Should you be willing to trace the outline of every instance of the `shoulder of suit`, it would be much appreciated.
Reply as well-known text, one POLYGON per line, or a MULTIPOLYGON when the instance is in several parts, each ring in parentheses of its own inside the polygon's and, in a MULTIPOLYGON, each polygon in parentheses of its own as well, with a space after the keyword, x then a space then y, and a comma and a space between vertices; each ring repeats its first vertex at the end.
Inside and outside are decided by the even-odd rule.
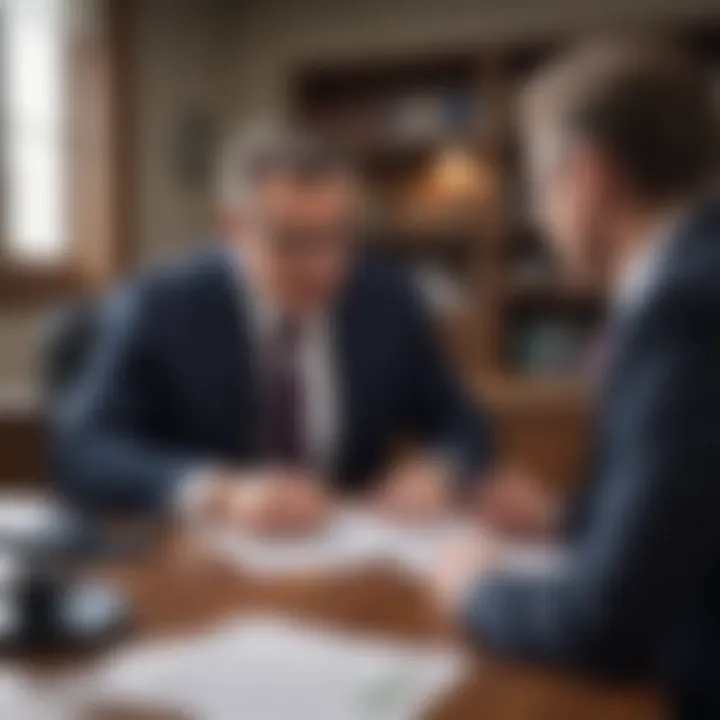
POLYGON ((229 258, 223 250, 217 249, 212 249, 190 255, 163 267, 150 271, 139 278, 139 287, 160 292, 185 292, 216 283, 220 275, 230 276, 231 271, 229 258))
POLYGON ((128 281, 111 294, 108 301, 109 306, 125 313, 139 314, 145 313, 154 315, 158 312, 182 313, 187 306, 195 304, 197 300, 210 290, 217 288, 219 283, 231 282, 231 274, 225 254, 218 250, 209 250, 185 257, 169 265, 149 270, 128 281))
POLYGON ((645 318, 647 323, 656 324, 664 333, 675 332, 685 335, 694 330, 706 332, 709 326, 720 322, 720 215, 717 223, 706 223, 700 226, 679 245, 664 281, 655 293, 645 318))
MULTIPOLYGON (((176 317, 195 308, 203 302, 203 298, 214 298, 223 284, 232 289, 232 284, 241 282, 239 274, 234 273, 230 260, 225 251, 214 249, 187 257, 168 266, 151 270, 132 280, 113 295, 112 303, 120 302, 127 308, 133 307, 135 311, 153 316, 171 314, 176 317)), ((385 259, 363 255, 352 271, 346 292, 346 298, 352 306, 360 307, 365 312, 372 314, 380 313, 391 317, 417 305, 418 297, 409 274, 404 269, 385 259)))
POLYGON ((416 292, 410 275, 405 269, 390 261, 372 256, 362 258, 358 264, 352 277, 350 291, 356 294, 362 295, 365 301, 383 304, 388 310, 392 309, 392 304, 398 303, 405 304, 416 300, 416 292))

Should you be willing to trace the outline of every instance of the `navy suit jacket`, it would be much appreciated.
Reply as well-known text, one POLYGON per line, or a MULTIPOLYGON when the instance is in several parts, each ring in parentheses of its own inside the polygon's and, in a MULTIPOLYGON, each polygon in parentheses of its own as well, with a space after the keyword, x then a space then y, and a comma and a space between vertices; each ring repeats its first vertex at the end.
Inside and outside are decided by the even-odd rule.
MULTIPOLYGON (((144 278, 110 301, 100 338, 91 359, 55 414, 52 442, 53 473, 62 492, 76 502, 94 508, 130 508, 154 511, 166 509, 178 480, 191 470, 216 463, 248 464, 262 459, 258 434, 259 396, 243 288, 228 254, 215 250, 177 268, 144 278)), ((398 436, 411 436, 451 456, 462 476, 469 478, 490 460, 491 445, 487 420, 459 389, 442 356, 425 313, 411 287, 396 270, 365 259, 358 264, 335 309, 334 326, 343 418, 335 480, 343 490, 361 490, 381 468, 398 436)))
POLYGON ((720 718, 720 428, 720 203, 708 203, 686 222, 666 250, 655 284, 640 307, 615 328, 614 358, 602 392, 596 462, 583 507, 578 509, 571 549, 573 556, 567 572, 544 579, 498 574, 475 585, 466 608, 469 631, 482 642, 518 658, 627 677, 635 673, 647 674, 668 684, 685 717, 720 718))

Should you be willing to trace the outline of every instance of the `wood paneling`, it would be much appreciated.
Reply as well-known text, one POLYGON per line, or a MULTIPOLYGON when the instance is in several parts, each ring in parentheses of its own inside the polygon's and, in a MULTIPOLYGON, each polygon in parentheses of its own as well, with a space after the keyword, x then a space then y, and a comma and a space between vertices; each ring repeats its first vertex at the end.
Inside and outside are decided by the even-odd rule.
POLYGON ((0 486, 38 484, 46 477, 43 442, 43 424, 39 416, 33 413, 22 411, 0 411, 0 486))
POLYGON ((590 443, 590 424, 587 418, 568 415, 542 417, 511 414, 500 418, 500 453, 502 458, 513 464, 527 469, 552 490, 566 491, 581 483, 588 458, 590 443))

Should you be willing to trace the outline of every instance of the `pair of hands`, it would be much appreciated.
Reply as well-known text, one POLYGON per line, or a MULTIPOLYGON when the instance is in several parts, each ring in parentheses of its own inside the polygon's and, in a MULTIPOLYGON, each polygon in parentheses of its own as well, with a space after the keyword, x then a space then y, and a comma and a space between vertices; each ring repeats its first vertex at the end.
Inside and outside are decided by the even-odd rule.
POLYGON ((476 514, 482 525, 490 532, 480 543, 477 538, 461 538, 446 548, 436 564, 430 578, 431 589, 440 608, 447 614, 454 614, 472 586, 502 567, 509 548, 508 539, 530 542, 549 541, 556 533, 559 516, 559 502, 543 489, 539 481, 518 468, 504 468, 480 487, 476 500, 476 514))
MULTIPOLYGON (((502 537, 521 538, 525 540, 548 539, 552 536, 557 516, 557 505, 534 478, 517 469, 503 468, 481 483, 478 492, 469 498, 469 511, 490 534, 481 544, 474 538, 460 539, 445 549, 429 578, 431 589, 441 608, 451 614, 472 585, 502 565, 507 546, 502 537)), ((304 470, 276 469, 244 479, 230 473, 219 473, 212 479, 204 500, 204 511, 215 520, 247 529, 257 534, 270 535, 291 535, 312 532, 329 520, 333 501, 322 483, 304 470)), ((413 523, 430 522, 440 518, 450 507, 455 493, 448 469, 435 459, 416 457, 395 465, 379 485, 373 501, 379 512, 402 522, 413 523)))
MULTIPOLYGON (((230 472, 217 473, 210 479, 203 496, 202 513, 216 521, 240 527, 259 535, 290 535, 308 533, 322 526, 329 518, 332 507, 331 497, 323 483, 307 471, 287 468, 277 468, 242 477, 230 472)), ((395 465, 382 482, 371 501, 381 513, 403 522, 426 522, 440 517, 450 506, 453 490, 447 467, 435 459, 417 457, 395 465)))

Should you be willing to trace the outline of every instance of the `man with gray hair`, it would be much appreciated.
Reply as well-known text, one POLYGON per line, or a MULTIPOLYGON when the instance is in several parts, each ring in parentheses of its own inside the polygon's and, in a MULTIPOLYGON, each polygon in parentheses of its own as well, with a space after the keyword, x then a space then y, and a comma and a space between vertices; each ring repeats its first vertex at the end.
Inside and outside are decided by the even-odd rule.
POLYGON ((127 508, 158 513, 189 512, 266 533, 310 531, 325 519, 333 492, 365 494, 397 514, 423 518, 441 512, 491 461, 491 446, 486 419, 463 393, 443 357, 423 307, 402 274, 366 257, 360 246, 359 181, 347 159, 319 137, 286 129, 266 127, 232 142, 222 162, 219 186, 221 201, 221 247, 186 264, 140 280, 110 302, 105 331, 55 423, 53 438, 54 472, 61 490, 76 502, 97 509, 127 508), (418 451, 411 459, 391 465, 397 439, 414 438, 418 451))

